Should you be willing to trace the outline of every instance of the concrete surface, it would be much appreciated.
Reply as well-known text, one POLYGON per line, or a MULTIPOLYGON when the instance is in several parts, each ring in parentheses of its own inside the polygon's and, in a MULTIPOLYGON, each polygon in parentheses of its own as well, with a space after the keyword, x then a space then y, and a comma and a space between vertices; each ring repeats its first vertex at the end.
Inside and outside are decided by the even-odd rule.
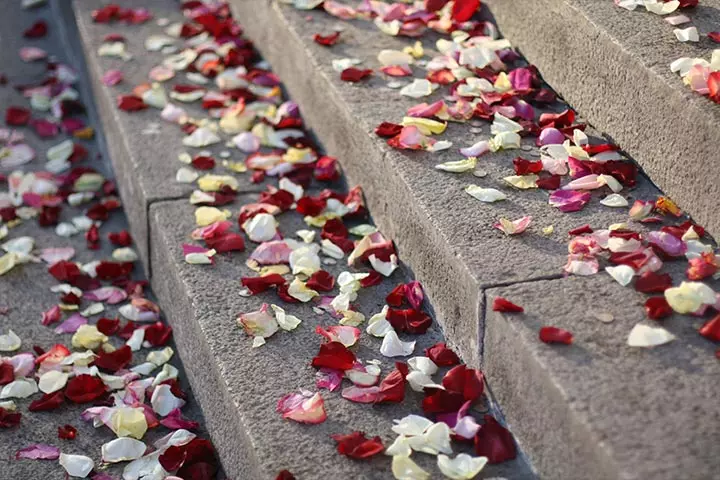
MULTIPOLYGON (((236 148, 228 148, 222 143, 203 148, 183 147, 182 140, 185 136, 178 125, 171 124, 159 118, 160 110, 152 108, 137 112, 125 112, 118 109, 116 103, 118 95, 130 93, 135 86, 150 82, 148 72, 166 57, 160 52, 148 52, 143 44, 150 34, 163 34, 163 28, 158 26, 154 20, 165 17, 178 21, 183 18, 175 1, 153 2, 150 8, 156 18, 140 25, 100 24, 92 22, 91 12, 106 3, 100 0, 74 0, 74 10, 91 81, 103 125, 108 133, 108 147, 132 228, 135 233, 146 270, 149 266, 147 212, 149 205, 156 201, 189 197, 194 185, 175 182, 176 171, 184 164, 178 161, 178 153, 187 152, 193 155, 205 150, 212 152, 219 165, 212 170, 216 173, 227 173, 220 163, 219 152, 226 150, 232 153, 231 161, 243 160, 245 156, 236 148), (126 51, 134 56, 131 60, 99 56, 97 50, 105 36, 112 33, 120 33, 126 38, 126 51), (118 85, 109 87, 100 81, 104 73, 112 69, 122 70, 125 79, 118 85), (148 129, 152 124, 159 126, 150 133, 148 129)), ((251 184, 249 175, 239 175, 240 191, 259 192, 265 188, 265 184, 251 184)), ((207 114, 196 101, 192 104, 173 102, 186 110, 191 117, 204 118, 207 114)), ((168 94, 173 84, 190 84, 183 74, 163 83, 168 94)), ((122 7, 147 7, 147 1, 124 1, 122 7)), ((73 2, 66 2, 69 9, 73 2)))
MULTIPOLYGON (((390 458, 382 455, 367 462, 353 461, 338 455, 330 435, 358 430, 381 437, 387 446, 396 438, 391 431, 392 421, 411 413, 421 413, 420 403, 422 396, 407 388, 405 401, 399 404, 373 405, 356 404, 341 398, 338 392, 321 391, 329 419, 318 425, 302 425, 283 419, 275 410, 277 400, 285 394, 303 388, 314 390, 315 372, 309 361, 317 352, 321 339, 314 331, 316 325, 328 326, 338 322, 327 315, 317 316, 308 304, 283 305, 273 291, 250 297, 239 296, 240 277, 257 275, 244 265, 248 253, 216 256, 216 265, 202 267, 185 263, 181 247, 193 225, 193 207, 184 200, 154 203, 150 208, 153 249, 152 263, 155 271, 164 273, 162 282, 156 277, 154 283, 161 305, 168 315, 194 391, 206 414, 207 424, 229 477, 239 479, 271 479, 281 470, 287 468, 300 479, 339 478, 366 479, 389 479, 390 458), (279 304, 304 321, 294 332, 280 331, 268 339, 266 345, 253 350, 252 341, 237 325, 235 319, 241 313, 257 310, 263 302, 279 304)), ((368 316, 378 312, 385 303, 385 296, 399 283, 410 278, 399 269, 378 287, 360 290, 357 302, 358 310, 368 316)), ((514 479, 535 478, 521 459, 487 466, 478 478, 504 477, 514 479)), ((384 377, 393 367, 393 361, 378 354, 381 340, 363 334, 354 350, 361 360, 379 359, 384 377)), ((305 226, 299 214, 290 211, 279 217, 281 232, 288 235, 305 226)), ((426 334, 412 337, 417 341, 415 353, 443 339, 436 321, 426 334)), ((413 459, 436 477, 440 475, 433 456, 414 455, 413 459)), ((324 267, 335 276, 346 268, 339 264, 324 267)), ((247 195, 236 198, 236 206, 253 201, 254 197, 247 195)))
MULTIPOLYGON (((89 455, 100 466, 100 446, 116 437, 110 430, 104 427, 96 429, 91 424, 80 419, 80 413, 89 406, 67 403, 59 409, 48 412, 29 412, 26 407, 40 395, 36 394, 27 399, 14 399, 22 416, 20 427, 0 430, 0 480, 62 480, 67 478, 65 471, 54 461, 30 460, 15 460, 15 452, 32 444, 45 443, 57 446, 65 453, 89 455), (77 438, 71 441, 58 439, 57 427, 72 424, 77 430, 77 438)), ((5 109, 10 105, 27 106, 27 100, 11 86, 17 84, 28 84, 42 80, 45 75, 45 64, 41 62, 31 63, 22 62, 17 54, 18 47, 30 45, 42 48, 61 61, 77 66, 72 49, 68 47, 68 34, 73 25, 59 22, 62 14, 55 8, 60 4, 55 2, 48 6, 29 11, 13 7, 12 14, 0 15, 0 65, 9 82, 7 86, 0 86, 0 114, 4 120, 5 109), (40 39, 28 40, 22 38, 22 31, 40 19, 46 20, 49 25, 48 35, 40 39)), ((48 265, 29 263, 15 268, 0 278, 0 307, 8 307, 8 314, 0 314, 0 329, 4 335, 11 328, 22 340, 21 352, 30 351, 36 345, 46 350, 58 342, 69 345, 72 335, 54 333, 54 326, 41 326, 42 312, 57 303, 58 295, 49 289, 58 283, 47 271, 48 265)), ((95 251, 88 250, 82 234, 68 239, 57 236, 52 228, 40 228, 35 220, 30 220, 12 229, 8 239, 23 236, 34 237, 36 249, 71 246, 76 249, 75 260, 83 262, 110 258, 113 248, 106 238, 107 233, 128 228, 127 220, 121 211, 112 213, 100 229, 102 249, 95 251)), ((92 121, 96 118, 88 93, 89 85, 82 78, 78 85, 82 100, 88 110, 86 120, 97 129, 94 141, 78 141, 89 150, 88 160, 82 164, 96 169, 112 179, 112 171, 106 156, 101 156, 103 142, 101 129, 92 121)), ((37 151, 37 159, 19 168, 24 171, 43 170, 46 150, 68 137, 62 134, 51 140, 38 138, 31 128, 21 128, 27 143, 37 151)), ((202 424, 197 433, 207 438, 202 413, 187 382, 182 362, 176 354, 170 363, 179 369, 179 380, 183 389, 188 393, 188 402, 183 409, 183 415, 202 424)), ((73 208, 64 204, 60 220, 66 221, 83 213, 85 207, 73 208)), ((149 443, 167 434, 169 430, 163 426, 148 432, 143 441, 149 443)), ((124 464, 116 464, 103 470, 119 479, 124 464)), ((107 304, 102 316, 113 317, 118 316, 116 307, 107 304)), ((137 280, 143 278, 141 265, 137 262, 135 271, 137 280)), ((136 361, 144 358, 144 350, 134 355, 136 361)), ((176 349, 174 342, 169 342, 171 348, 176 349)), ((117 347, 117 338, 112 338, 117 347)), ((223 473, 217 478, 225 478, 223 473)))
POLYGON ((541 71, 544 79, 598 128, 613 137, 616 142, 639 162, 657 184, 715 236, 720 235, 720 218, 716 213, 716 201, 720 188, 715 180, 719 174, 716 145, 720 142, 720 106, 690 90, 669 67, 672 61, 684 56, 710 59, 712 50, 719 47, 705 36, 708 32, 720 30, 720 0, 702 0, 697 8, 679 10, 693 21, 677 28, 685 28, 695 24, 701 35, 700 43, 681 43, 674 37, 673 28, 661 17, 639 8, 632 13, 616 6, 612 1, 584 0, 486 0, 486 4, 494 16, 502 33, 541 71))
MULTIPOLYGON (((500 295, 524 307, 525 314, 504 314, 488 310, 486 322, 484 371, 511 427, 529 453, 534 466, 541 472, 553 472, 547 478, 593 479, 679 479, 696 480, 716 478, 720 464, 715 448, 720 444, 720 426, 716 420, 720 414, 718 377, 720 364, 714 354, 716 345, 699 335, 697 330, 707 319, 675 315, 660 322, 679 339, 654 349, 632 348, 625 345, 632 326, 646 318, 643 306, 647 296, 619 285, 607 275, 533 282, 486 290, 488 304, 500 295), (575 337, 572 345, 547 345, 537 339, 540 326, 556 326, 571 331, 575 337), (614 322, 607 324, 594 317, 594 312, 613 315, 614 322)), ((677 282, 682 276, 677 268, 669 267, 677 282)))
MULTIPOLYGON (((340 159, 350 182, 362 184, 367 196, 368 206, 379 226, 395 240, 408 263, 433 297, 434 305, 449 341, 456 346, 467 363, 478 366, 482 353, 482 322, 477 323, 481 310, 481 289, 494 286, 561 276, 567 255, 567 232, 587 222, 596 228, 627 220, 627 210, 607 208, 597 203, 597 194, 581 213, 565 214, 548 206, 548 192, 541 190, 514 191, 502 181, 503 177, 514 174, 511 159, 517 156, 532 158, 529 152, 518 150, 483 155, 477 164, 489 173, 485 178, 477 178, 470 173, 454 174, 434 170, 434 164, 462 158, 456 150, 489 137, 489 126, 483 122, 483 133, 472 133, 469 125, 451 123, 441 138, 453 141, 453 148, 439 154, 393 150, 372 132, 381 121, 399 122, 407 108, 423 101, 430 102, 441 98, 441 93, 417 100, 407 98, 387 87, 379 74, 361 84, 344 83, 331 66, 332 59, 350 57, 363 59, 363 68, 378 68, 377 53, 382 49, 400 49, 416 41, 383 35, 368 21, 340 21, 322 11, 300 11, 268 1, 260 9, 255 1, 237 0, 232 3, 249 36, 280 77, 303 79, 287 84, 287 89, 330 154, 340 159), (515 219, 523 215, 533 215, 533 226, 522 236, 508 237, 490 226, 501 217, 515 219), (509 196, 507 201, 485 205, 461 191, 468 184, 497 188, 509 196), (337 26, 343 27, 342 42, 329 49, 316 44, 311 38, 315 32, 331 32, 337 26), (550 236, 542 235, 542 227, 554 225, 555 233, 550 236)), ((645 178, 639 178, 636 188, 622 191, 632 204, 633 198, 653 198, 659 191, 645 178)), ((433 55, 435 36, 421 37, 428 59, 433 55)), ((589 128, 588 135, 598 134, 589 128)))

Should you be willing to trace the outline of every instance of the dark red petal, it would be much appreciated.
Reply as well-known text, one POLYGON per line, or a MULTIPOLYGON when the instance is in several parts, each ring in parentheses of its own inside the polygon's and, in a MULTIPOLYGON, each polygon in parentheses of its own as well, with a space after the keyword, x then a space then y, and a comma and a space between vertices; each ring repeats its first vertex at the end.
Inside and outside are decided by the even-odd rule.
POLYGON ((348 82, 359 82, 365 78, 371 76, 373 71, 370 69, 360 69, 353 67, 349 67, 341 72, 341 80, 348 82))
POLYGON ((168 342, 172 334, 172 329, 170 326, 158 321, 145 329, 145 334, 144 339, 153 346, 163 346, 168 342))
POLYGON ((477 455, 487 457, 490 464, 499 463, 516 458, 516 448, 514 440, 511 433, 489 414, 484 415, 484 423, 478 431, 475 437, 475 450, 477 455))
POLYGON ((427 414, 438 413, 447 413, 456 412, 462 407, 465 402, 463 395, 461 393, 448 391, 443 389, 426 387, 425 390, 425 397, 422 402, 423 411, 427 414))
POLYGON ((312 217, 317 216, 325 209, 326 204, 326 200, 321 198, 313 197, 307 197, 307 196, 299 199, 296 204, 296 208, 297 212, 303 215, 312 216, 312 217))
POLYGON ((147 108, 147 106, 142 99, 134 95, 120 95, 117 100, 117 105, 119 109, 130 112, 143 110, 147 108))
POLYGON ((270 274, 259 277, 242 277, 241 280, 242 285, 246 287, 252 294, 257 294, 265 291, 274 286, 279 286, 285 284, 285 279, 279 274, 270 274))
POLYGON ((0 406, 0 428, 10 428, 19 425, 21 418, 21 413, 17 412, 10 412, 0 406))
POLYGON ((77 433, 77 429, 69 424, 63 425, 65 426, 58 427, 58 438, 68 440, 75 440, 77 433))
POLYGON ((68 399, 75 403, 89 403, 103 396, 106 392, 106 388, 103 382, 100 378, 91 376, 86 374, 82 374, 73 378, 68 382, 65 393, 68 399))
POLYGON ((448 348, 445 343, 440 342, 425 350, 425 354, 438 366, 451 366, 459 364, 460 360, 455 352, 448 348))
POLYGON ((107 336, 111 336, 115 334, 119 329, 120 322, 119 318, 111 319, 112 318, 101 317, 97 322, 96 326, 100 332, 107 336))
POLYGON ((15 380, 14 369, 13 365, 9 362, 0 362, 0 385, 5 385, 14 381, 15 380))
POLYGON ((306 286, 312 290, 329 292, 333 289, 335 282, 335 278, 328 272, 323 270, 319 270, 310 277, 306 283, 306 286))
POLYGON ((185 462, 187 452, 186 445, 179 446, 171 446, 164 451, 159 457, 158 460, 162 467, 168 472, 173 472, 179 469, 185 462))
POLYGON ((573 335, 568 331, 556 327, 548 326, 546 327, 542 327, 539 332, 539 339, 545 343, 557 343, 569 345, 573 342, 573 335))
POLYGON ((356 360, 354 353, 349 350, 341 342, 328 342, 321 345, 318 355, 313 358, 311 365, 316 368, 320 368, 324 367, 343 371, 351 369, 356 360))
POLYGON ((287 470, 283 470, 278 473, 278 474, 275 480, 296 480, 296 478, 292 473, 287 470))
POLYGON ((391 324, 396 331, 405 332, 413 334, 424 334, 428 329, 432 323, 432 319, 426 313, 412 309, 391 309, 393 308, 387 310, 386 318, 391 324))
POLYGON ((30 27, 24 31, 23 36, 27 38, 39 38, 44 37, 47 33, 48 29, 47 24, 44 20, 39 20, 30 27))
POLYGON ((396 362, 395 366, 396 368, 385 377, 381 382, 379 386, 378 403, 399 403, 403 401, 405 397, 405 380, 409 372, 407 365, 401 362, 396 362))
POLYGON ((645 309, 647 316, 651 319, 658 320, 670 316, 672 313, 672 309, 663 295, 657 297, 652 297, 648 298, 645 304, 645 309))
POLYGON ((524 312, 524 308, 513 303, 502 297, 496 297, 493 302, 493 311, 515 313, 520 313, 524 312))
POLYGON ((551 176, 539 178, 536 182, 537 187, 541 189, 552 190, 556 190, 560 187, 561 179, 561 175, 549 175, 551 176))
POLYGON ((22 126, 27 124, 30 119, 31 113, 29 109, 21 107, 9 106, 6 111, 5 121, 7 125, 16 126, 22 126))
POLYGON ((379 137, 384 138, 390 138, 395 137, 401 133, 403 126, 398 124, 395 124, 387 122, 383 122, 375 128, 375 132, 379 137))
POLYGON ((480 5, 480 0, 455 0, 452 7, 451 14, 452 19, 458 22, 464 22, 468 21, 479 7, 480 5))
POLYGON ((126 247, 132 245, 132 240, 131 236, 127 230, 123 230, 118 232, 109 232, 108 237, 109 241, 114 245, 122 247, 126 247))
POLYGON ((129 345, 124 345, 113 352, 107 353, 101 349, 98 351, 98 355, 95 359, 93 364, 101 369, 114 373, 121 369, 125 368, 132 360, 132 351, 129 345))
POLYGON ((391 306, 396 307, 400 307, 402 304, 405 297, 405 292, 406 288, 405 284, 398 284, 386 297, 386 303, 391 306))
POLYGON ((450 392, 457 393, 463 396, 463 401, 475 401, 484 393, 484 374, 479 370, 469 369, 464 365, 458 365, 447 372, 442 381, 442 385, 450 392))
POLYGON ((381 283, 384 277, 378 272, 374 270, 371 270, 368 276, 361 280, 360 279, 360 284, 364 289, 371 286, 375 286, 381 283))
POLYGON ((65 396, 61 390, 49 394, 45 394, 39 399, 34 401, 29 405, 28 410, 33 412, 38 411, 48 411, 56 409, 61 406, 64 402, 65 396))
POLYGON ((640 292, 645 293, 661 293, 672 286, 672 279, 670 275, 666 273, 664 274, 660 274, 650 271, 644 273, 635 280, 635 289, 640 292))
POLYGON ((715 102, 720 103, 720 71, 710 72, 707 83, 709 91, 709 98, 715 102))
POLYGON ((587 224, 581 226, 569 231, 568 234, 571 236, 575 236, 593 233, 593 229, 587 224))
POLYGON ((325 46, 331 46, 336 44, 339 39, 341 31, 338 31, 332 34, 324 36, 319 34, 314 34, 313 39, 318 44, 325 46))
POLYGON ((533 161, 521 158, 522 157, 516 157, 513 161, 514 168, 517 175, 521 175, 536 174, 541 172, 543 168, 542 161, 533 161))
POLYGON ((716 43, 720 43, 720 32, 716 31, 712 32, 709 32, 707 35, 712 41, 716 43))
POLYGON ((192 165, 196 168, 200 170, 209 170, 215 167, 216 162, 215 162, 214 158, 207 156, 203 156, 199 155, 192 159, 192 165))
POLYGON ((232 232, 225 232, 224 234, 211 237, 205 239, 208 248, 215 249, 219 253, 223 253, 233 251, 245 251, 245 245, 244 238, 240 234, 232 232))
POLYGON ((372 439, 368 439, 363 432, 356 431, 346 435, 330 435, 337 443, 337 451, 342 455, 355 459, 366 459, 383 452, 385 449, 380 438, 376 436, 372 439))
POLYGON ((449 1, 450 0, 425 0, 425 10, 429 12, 435 12, 443 8, 449 1))
POLYGON ((708 339, 716 342, 720 342, 720 314, 707 321, 699 330, 699 333, 703 336, 708 339))

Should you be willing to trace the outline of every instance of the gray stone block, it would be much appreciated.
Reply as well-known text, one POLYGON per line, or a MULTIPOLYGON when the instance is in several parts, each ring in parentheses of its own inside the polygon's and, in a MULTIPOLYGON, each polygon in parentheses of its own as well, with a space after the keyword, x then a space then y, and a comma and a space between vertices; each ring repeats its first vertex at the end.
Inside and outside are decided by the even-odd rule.
MULTIPOLYGON (((322 391, 328 417, 327 421, 318 425, 302 425, 282 419, 275 409, 278 400, 285 394, 303 388, 314 390, 315 369, 310 366, 310 360, 318 351, 321 337, 314 333, 315 325, 332 325, 338 322, 326 315, 317 316, 307 304, 284 305, 272 291, 248 298, 239 295, 241 276, 257 275, 245 266, 246 255, 232 254, 217 255, 214 267, 185 264, 181 248, 193 226, 193 207, 183 201, 153 203, 151 207, 152 262, 156 272, 163 272, 163 278, 156 277, 154 283, 159 299, 172 324, 181 354, 187 366, 190 382, 205 412, 207 424, 228 476, 239 479, 272 479, 282 469, 288 469, 299 478, 308 479, 328 478, 378 479, 389 477, 390 458, 381 456, 369 462, 357 462, 338 455, 330 435, 360 430, 370 435, 379 435, 387 446, 396 436, 390 430, 393 420, 411 413, 420 413, 420 395, 408 389, 404 403, 372 406, 352 403, 341 398, 338 392, 322 391), (251 347, 252 341, 235 322, 238 314, 258 309, 263 302, 278 303, 304 322, 293 332, 279 332, 267 340, 267 344, 257 349, 251 347)), ((381 285, 360 292, 357 302, 360 311, 367 316, 381 310, 385 297, 396 284, 409 278, 399 270, 381 285)), ((392 369, 393 362, 378 353, 381 341, 364 333, 355 349, 358 358, 382 360, 383 376, 392 369)), ((499 476, 516 479, 534 478, 525 463, 518 459, 504 464, 486 467, 482 476, 499 476)), ((417 336, 416 354, 443 338, 436 322, 425 335, 417 336)), ((296 213, 285 213, 280 217, 282 234, 289 235, 305 225, 296 213)), ((436 477, 438 473, 433 456, 415 455, 414 459, 436 477)), ((325 267, 335 276, 347 268, 339 264, 325 267)), ((252 197, 244 196, 237 200, 246 204, 252 197)))
POLYGON ((714 235, 720 235, 720 220, 716 213, 716 199, 720 190, 716 181, 718 174, 716 145, 720 142, 720 106, 691 91, 669 67, 671 62, 684 56, 710 59, 711 51, 718 46, 703 35, 716 29, 720 18, 720 1, 709 0, 692 9, 683 10, 693 21, 678 27, 697 26, 702 35, 700 43, 679 43, 674 35, 673 28, 660 16, 646 12, 641 8, 631 13, 607 1, 585 0, 544 0, 529 2, 521 0, 487 0, 487 4, 501 30, 542 73, 543 77, 569 102, 587 117, 595 126, 613 137, 618 144, 638 161, 656 183, 714 235))
MULTIPOLYGON (((486 321, 484 370, 509 424, 540 474, 548 478, 601 479, 713 479, 720 470, 720 460, 714 451, 720 442, 720 429, 716 420, 720 414, 718 379, 720 364, 715 356, 716 345, 699 335, 697 330, 707 319, 675 315, 659 322, 678 337, 676 341, 653 349, 631 348, 626 343, 630 329, 646 317, 643 306, 647 295, 638 293, 631 287, 622 287, 606 274, 592 277, 570 277, 556 280, 531 282, 486 290, 488 306, 499 296, 525 307, 525 314, 504 314, 488 310, 486 321), (556 326, 573 332, 574 342, 571 346, 543 344, 537 337, 540 326, 556 326), (612 314, 613 323, 602 323, 593 313, 612 314)), ((670 267, 677 282, 682 276, 679 267, 670 267)))
MULTIPOLYGON (((176 172, 183 164, 178 161, 178 153, 187 152, 193 155, 208 149, 220 162, 219 152, 227 150, 232 153, 231 160, 237 161, 246 158, 238 149, 225 147, 224 143, 205 148, 184 147, 181 142, 185 135, 178 126, 160 119, 160 110, 152 108, 137 112, 124 112, 117 108, 117 97, 122 94, 129 94, 135 86, 150 82, 148 74, 152 68, 160 64, 165 57, 162 53, 147 51, 144 45, 146 37, 163 33, 163 29, 152 20, 144 24, 118 27, 112 24, 98 24, 93 22, 91 12, 107 3, 100 0, 75 0, 73 4, 91 81, 102 124, 107 134, 107 145, 133 232, 136 236, 145 267, 149 268, 147 209, 155 201, 189 197, 194 185, 175 182, 176 172), (113 33, 125 36, 126 51, 134 57, 128 61, 116 58, 98 56, 97 51, 105 36, 113 33), (125 79, 116 86, 108 87, 101 82, 102 76, 110 69, 122 70, 125 79), (159 128, 148 130, 154 123, 159 128)), ((155 19, 165 18, 181 22, 182 16, 175 0, 153 2, 151 9, 155 19)), ((238 176, 241 191, 256 192, 264 189, 264 185, 251 183, 249 173, 238 176)), ((204 118, 208 115, 197 102, 190 104, 174 102, 196 118, 204 118)), ((182 74, 164 83, 168 94, 172 85, 190 83, 182 74)), ((122 3, 124 8, 148 6, 145 0, 135 0, 122 3)), ((228 173, 224 167, 217 166, 214 173, 228 173)))
MULTIPOLYGON (((68 401, 59 409, 48 412, 30 412, 26 409, 32 401, 40 398, 40 393, 26 399, 14 399, 22 418, 19 427, 0 429, 0 480, 63 480, 68 477, 57 461, 15 460, 16 451, 39 442, 58 446, 63 453, 89 455, 99 467, 101 463, 101 445, 117 437, 106 427, 97 428, 80 419, 80 414, 91 404, 79 405, 68 401), (77 436, 73 441, 58 439, 58 426, 73 425, 77 430, 77 436)), ((61 3, 54 2, 47 6, 31 10, 20 9, 19 2, 0 16, 0 68, 10 84, 0 87, 0 116, 4 127, 4 112, 8 106, 28 106, 28 101, 12 86, 37 82, 45 77, 46 66, 44 62, 25 63, 18 57, 18 48, 31 45, 42 48, 58 60, 76 67, 78 59, 70 55, 69 38, 72 34, 72 25, 59 22, 61 3), (22 38, 22 32, 40 18, 46 20, 49 26, 47 36, 31 40, 22 38)), ((57 304, 60 294, 51 292, 50 288, 58 283, 47 271, 48 265, 43 262, 19 265, 0 278, 0 307, 9 309, 6 314, 0 314, 0 334, 6 334, 11 328, 22 340, 21 352, 31 352, 34 345, 46 350, 58 342, 69 346, 72 334, 55 334, 56 325, 46 326, 41 325, 42 312, 57 304)), ((125 216, 119 212, 114 212, 100 228, 101 250, 89 251, 82 233, 69 239, 56 235, 53 227, 41 228, 35 219, 28 220, 10 230, 8 237, 0 242, 23 236, 34 237, 36 250, 59 247, 75 247, 76 253, 74 260, 85 263, 95 260, 111 258, 114 247, 106 238, 107 233, 129 228, 125 216)), ((46 150, 69 137, 63 134, 51 139, 40 139, 30 127, 21 127, 26 143, 36 150, 37 156, 33 161, 18 168, 23 171, 44 171, 46 150)), ((89 150, 88 159, 81 165, 93 167, 112 180, 113 176, 108 158, 101 157, 102 130, 98 129, 94 141, 75 140, 89 150)), ((197 433, 207 437, 200 408, 188 386, 183 365, 176 354, 170 363, 178 369, 181 386, 188 394, 188 402, 183 408, 183 415, 202 424, 197 433)), ((82 77, 76 86, 88 111, 84 119, 96 128, 88 84, 82 77)), ((87 206, 73 207, 63 204, 60 221, 70 221, 72 217, 82 215, 87 206)), ((163 426, 149 431, 143 439, 148 445, 170 431, 163 426)), ((116 306, 106 305, 106 311, 90 318, 91 324, 102 315, 113 318, 119 316, 116 306)), ((120 479, 124 464, 107 465, 104 471, 120 479)), ((141 265, 136 263, 136 279, 143 279, 141 265)), ((134 355, 136 365, 148 351, 144 350, 134 355)), ((110 340, 116 347, 122 344, 116 336, 110 340)), ((2 352, 2 356, 12 356, 10 352, 2 352)), ((36 111, 33 117, 41 117, 36 111)))
MULTIPOLYGON (((481 156, 478 166, 489 172, 485 178, 476 178, 471 173, 451 174, 433 169, 436 163, 460 159, 457 149, 489 137, 489 126, 485 124, 482 133, 471 133, 468 125, 450 124, 442 138, 453 141, 453 148, 439 154, 393 150, 372 132, 382 121, 400 122, 407 108, 421 102, 441 99, 440 92, 419 101, 400 96, 397 90, 389 89, 378 73, 368 81, 356 85, 341 81, 331 66, 331 60, 347 57, 363 59, 363 68, 378 68, 377 54, 382 49, 400 49, 415 41, 384 35, 367 21, 341 22, 322 11, 300 11, 272 2, 259 3, 245 0, 235 0, 232 4, 248 35, 281 78, 299 79, 286 85, 290 95, 298 102, 305 117, 329 152, 340 159, 350 182, 362 184, 367 194, 367 202, 375 220, 399 245, 407 262, 432 295, 435 307, 449 341, 458 348, 468 363, 478 366, 481 355, 482 322, 475 322, 481 311, 481 289, 492 286, 561 276, 567 253, 567 232, 587 222, 596 228, 627 220, 627 211, 610 209, 597 203, 597 197, 581 212, 566 215, 549 206, 547 191, 513 191, 501 179, 514 173, 511 159, 517 156, 530 158, 527 151, 515 150, 481 156), (533 226, 522 236, 507 238, 491 225, 501 217, 515 219, 525 215, 533 215, 533 226), (506 202, 483 204, 461 191, 468 184, 497 188, 510 195, 506 202), (338 25, 342 26, 341 42, 329 49, 312 42, 313 33, 329 33, 338 25), (542 228, 551 225, 556 229, 552 236, 543 236, 542 228)), ((631 198, 653 198, 659 191, 643 176, 635 188, 624 192, 631 198)), ((421 39, 428 57, 432 56, 435 36, 421 39)))

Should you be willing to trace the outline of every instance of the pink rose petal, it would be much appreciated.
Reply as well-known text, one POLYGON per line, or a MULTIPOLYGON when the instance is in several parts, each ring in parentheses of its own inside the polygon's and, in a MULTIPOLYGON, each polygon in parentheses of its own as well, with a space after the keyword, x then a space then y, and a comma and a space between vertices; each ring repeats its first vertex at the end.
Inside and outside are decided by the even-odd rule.
POLYGON ((48 460, 55 460, 59 458, 60 454, 60 448, 50 445, 38 443, 40 444, 34 444, 22 449, 18 450, 15 455, 16 460, 19 459, 48 460))

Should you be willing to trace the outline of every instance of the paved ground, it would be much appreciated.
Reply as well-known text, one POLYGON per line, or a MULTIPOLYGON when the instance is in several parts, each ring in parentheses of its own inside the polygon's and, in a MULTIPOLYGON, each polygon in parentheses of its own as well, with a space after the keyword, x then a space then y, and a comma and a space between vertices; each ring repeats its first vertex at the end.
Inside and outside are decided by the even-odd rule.
MULTIPOLYGON (((92 423, 81 420, 79 415, 91 404, 77 405, 66 401, 59 409, 47 412, 28 412, 28 405, 39 398, 39 393, 27 399, 14 399, 22 418, 19 427, 0 430, 0 476, 3 480, 16 479, 64 479, 67 475, 57 461, 15 460, 15 452, 38 442, 58 446, 63 453, 88 455, 100 466, 100 446, 117 437, 106 427, 93 428, 92 423), (71 425, 77 429, 77 436, 73 441, 58 439, 58 426, 71 425)), ((29 46, 45 49, 53 60, 80 68, 78 51, 69 48, 73 24, 62 22, 57 10, 47 6, 31 10, 23 10, 15 6, 0 18, 0 65, 8 83, 0 88, 0 102, 3 114, 9 105, 28 107, 28 102, 13 86, 37 84, 47 76, 46 64, 42 62, 24 63, 18 55, 18 48, 29 46), (38 20, 45 20, 48 25, 47 37, 31 40, 22 38, 22 32, 38 20)), ((59 294, 49 291, 57 283, 48 272, 48 264, 42 262, 20 265, 0 278, 0 335, 12 330, 23 340, 20 351, 2 354, 8 356, 21 352, 32 352, 34 346, 46 350, 58 343, 70 346, 71 334, 55 334, 54 329, 57 325, 41 326, 42 313, 58 302, 59 294)), ((107 239, 107 233, 127 230, 128 224, 122 209, 117 209, 100 228, 100 250, 90 250, 82 233, 69 238, 58 237, 53 227, 40 227, 35 218, 24 221, 10 230, 8 239, 26 236, 33 237, 36 251, 47 248, 72 247, 77 251, 74 260, 84 263, 110 258, 115 247, 107 239)), ((77 164, 94 168, 112 181, 113 173, 103 149, 103 131, 95 124, 90 124, 97 129, 94 140, 75 140, 88 150, 87 160, 77 164)), ((51 139, 40 139, 30 128, 21 127, 16 130, 25 134, 25 142, 36 150, 38 158, 18 169, 27 172, 43 170, 47 149, 70 137, 62 133, 51 139)), ((176 354, 170 363, 179 370, 179 379, 183 389, 188 393, 188 403, 183 409, 183 415, 202 424, 196 433, 206 437, 202 414, 187 383, 182 362, 176 354)), ((84 214, 90 204, 74 208, 64 203, 60 220, 67 221, 84 214)), ((170 429, 160 426, 151 430, 143 439, 148 444, 169 433, 170 429)), ((88 101, 89 85, 81 76, 78 86, 83 104, 92 110, 92 101, 88 101)), ((103 314, 91 316, 91 324, 100 317, 118 318, 117 306, 107 305, 103 314)), ((96 469, 119 478, 125 464, 115 464, 96 469)), ((132 365, 141 363, 150 349, 144 349, 134 354, 132 365)), ((144 280, 141 263, 135 262, 134 281, 144 280)), ((79 116, 85 121, 96 119, 98 115, 90 109, 87 115, 79 116)), ((117 347, 124 342, 115 336, 110 342, 117 347)), ((149 287, 145 292, 147 298, 155 300, 149 287)), ((8 175, 11 170, 3 169, 0 174, 8 175)), ((168 345, 175 350, 175 344, 172 340, 168 345)), ((90 304, 85 300, 80 309, 90 304)), ((2 191, 8 190, 4 181, 2 191)))

